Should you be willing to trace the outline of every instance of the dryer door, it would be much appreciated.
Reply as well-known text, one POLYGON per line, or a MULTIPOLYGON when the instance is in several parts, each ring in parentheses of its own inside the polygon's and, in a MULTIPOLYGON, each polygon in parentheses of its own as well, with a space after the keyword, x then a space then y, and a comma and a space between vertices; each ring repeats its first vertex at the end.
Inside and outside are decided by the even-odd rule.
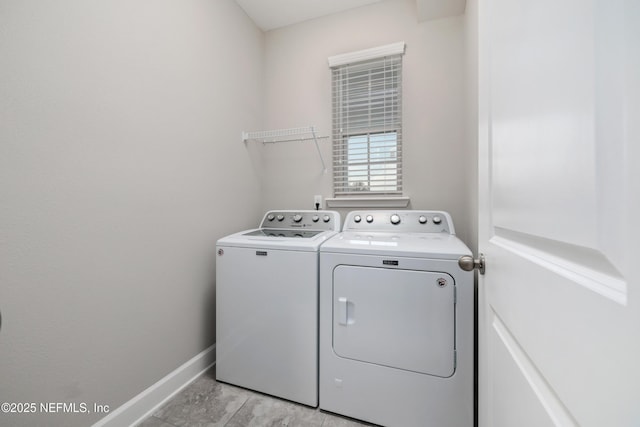
POLYGON ((447 273, 340 265, 335 268, 333 274, 333 346, 335 353, 341 357, 405 370, 443 377, 453 376, 455 369, 455 290, 453 278, 447 273))

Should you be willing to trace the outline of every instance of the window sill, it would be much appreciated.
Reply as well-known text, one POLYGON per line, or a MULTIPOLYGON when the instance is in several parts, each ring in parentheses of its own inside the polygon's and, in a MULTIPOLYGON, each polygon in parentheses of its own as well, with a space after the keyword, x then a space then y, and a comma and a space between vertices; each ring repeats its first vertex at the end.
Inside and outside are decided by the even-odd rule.
POLYGON ((410 197, 342 197, 340 198, 329 198, 325 199, 328 208, 407 208, 410 202, 410 197))

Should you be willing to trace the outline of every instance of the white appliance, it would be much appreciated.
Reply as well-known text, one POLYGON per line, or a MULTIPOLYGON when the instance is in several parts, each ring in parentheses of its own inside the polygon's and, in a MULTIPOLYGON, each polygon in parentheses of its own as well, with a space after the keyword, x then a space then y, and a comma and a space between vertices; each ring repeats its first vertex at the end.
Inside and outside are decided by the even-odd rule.
POLYGON ((236 233, 218 240, 216 270, 216 376, 218 380, 315 407, 318 403, 318 302, 319 246, 340 230, 340 215, 333 211, 271 211, 266 213, 259 228, 236 233))
POLYGON ((474 297, 473 273, 461 269, 458 264, 459 257, 471 255, 471 251, 455 235, 450 214, 440 211, 353 211, 347 216, 341 233, 324 243, 320 250, 320 409, 386 426, 445 427, 472 427, 474 420, 474 297))

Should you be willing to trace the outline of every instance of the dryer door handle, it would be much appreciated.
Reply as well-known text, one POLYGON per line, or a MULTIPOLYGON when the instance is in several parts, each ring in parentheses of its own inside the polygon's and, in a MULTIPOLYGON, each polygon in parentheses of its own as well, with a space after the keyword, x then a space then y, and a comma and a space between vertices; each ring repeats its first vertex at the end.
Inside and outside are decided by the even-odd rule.
POLYGON ((353 302, 348 300, 346 297, 338 297, 338 324, 346 326, 351 325, 355 323, 354 315, 355 311, 355 306, 353 302))

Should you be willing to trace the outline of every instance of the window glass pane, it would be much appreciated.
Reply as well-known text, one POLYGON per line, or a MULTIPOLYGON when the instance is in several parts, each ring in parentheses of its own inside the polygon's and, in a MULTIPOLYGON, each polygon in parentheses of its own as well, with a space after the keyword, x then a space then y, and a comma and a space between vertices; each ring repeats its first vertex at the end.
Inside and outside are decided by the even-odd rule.
POLYGON ((351 164, 354 162, 361 162, 363 161, 368 162, 368 140, 366 135, 362 135, 360 136, 354 136, 348 138, 348 150, 347 155, 348 163, 351 164))
POLYGON ((397 157, 397 134, 394 132, 391 133, 370 135, 370 152, 371 150, 370 158, 372 161, 377 160, 395 160, 397 157))
POLYGON ((397 166, 397 132, 376 134, 349 136, 347 144, 347 180, 350 191, 398 191, 397 166))

